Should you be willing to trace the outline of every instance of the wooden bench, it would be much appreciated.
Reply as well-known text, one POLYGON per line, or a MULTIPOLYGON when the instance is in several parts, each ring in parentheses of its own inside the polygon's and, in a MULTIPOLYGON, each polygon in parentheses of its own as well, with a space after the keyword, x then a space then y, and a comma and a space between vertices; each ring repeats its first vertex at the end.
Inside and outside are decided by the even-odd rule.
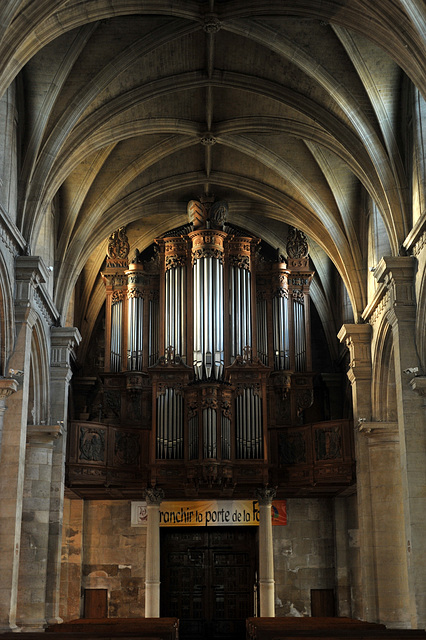
POLYGON ((158 638, 161 640, 177 640, 179 623, 178 618, 104 618, 100 619, 79 619, 52 625, 46 628, 46 632, 53 634, 66 634, 66 640, 72 638, 67 634, 74 634, 78 635, 78 640, 88 640, 87 635, 94 637, 98 640, 100 635, 104 638, 111 636, 115 637, 120 636, 121 640, 126 637, 131 638, 158 638), (83 633, 87 638, 82 638, 83 633))
POLYGON ((387 629, 384 624, 377 624, 349 618, 337 617, 330 618, 322 617, 277 617, 275 618, 247 618, 246 623, 246 634, 247 640, 302 640, 322 640, 326 639, 335 640, 426 640, 426 632, 423 630, 387 629))

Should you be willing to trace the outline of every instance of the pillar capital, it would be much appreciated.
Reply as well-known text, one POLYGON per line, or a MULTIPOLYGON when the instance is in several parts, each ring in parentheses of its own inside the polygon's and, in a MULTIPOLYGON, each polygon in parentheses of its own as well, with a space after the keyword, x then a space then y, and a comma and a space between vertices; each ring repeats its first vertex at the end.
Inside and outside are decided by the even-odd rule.
POLYGON ((74 356, 74 350, 79 344, 82 338, 78 328, 74 327, 51 327, 51 345, 52 349, 51 362, 51 367, 65 367, 69 366, 71 356, 74 356))
POLYGON ((402 256, 398 257, 382 257, 374 272, 374 276, 378 282, 383 284, 389 292, 390 296, 389 305, 388 318, 392 325, 399 321, 415 321, 415 310, 416 306, 415 291, 414 269, 416 264, 416 258, 408 256, 402 256))
POLYGON ((255 495, 260 505, 270 506, 275 498, 276 496, 276 489, 273 487, 266 486, 255 489, 255 495))
POLYGON ((11 395, 17 391, 19 387, 18 381, 14 378, 0 378, 0 409, 2 404, 4 405, 5 400, 11 395))
POLYGON ((53 447, 53 443, 58 437, 62 435, 62 424, 48 425, 40 424, 42 425, 27 425, 27 442, 37 446, 53 447))
POLYGON ((426 397, 426 376, 422 375, 424 376, 417 376, 413 377, 410 381, 410 385, 411 387, 419 396, 426 397))
POLYGON ((395 443, 399 442, 399 431, 397 422, 373 421, 367 421, 362 418, 359 418, 358 423, 358 431, 368 439, 369 445, 379 445, 389 443, 395 443))
POLYGON ((371 341, 372 329, 369 324, 344 324, 338 334, 338 339, 348 347, 350 356, 348 376, 352 384, 356 379, 369 379, 371 376, 371 341))
POLYGON ((164 490, 158 487, 154 487, 150 488, 147 488, 145 494, 145 498, 148 506, 159 506, 164 499, 165 495, 164 490))
POLYGON ((49 272, 42 258, 38 256, 18 256, 16 259, 16 294, 15 305, 17 321, 22 322, 28 321, 28 311, 30 308, 38 311, 50 327, 59 319, 59 314, 46 287, 46 283, 49 277, 49 272))

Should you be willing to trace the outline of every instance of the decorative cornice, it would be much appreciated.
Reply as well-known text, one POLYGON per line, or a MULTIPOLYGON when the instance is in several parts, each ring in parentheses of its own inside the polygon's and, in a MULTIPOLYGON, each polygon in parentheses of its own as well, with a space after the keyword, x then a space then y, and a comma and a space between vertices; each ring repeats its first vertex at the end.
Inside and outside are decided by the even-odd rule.
POLYGON ((59 319, 59 314, 46 288, 45 284, 49 278, 47 268, 41 257, 37 256, 17 256, 16 261, 16 305, 17 311, 25 311, 30 307, 39 312, 49 326, 55 325, 59 319))
POLYGON ((8 397, 17 391, 19 387, 19 382, 14 378, 0 378, 0 403, 5 401, 8 397))
POLYGON ((375 293, 373 298, 364 310, 361 316, 363 320, 373 326, 376 322, 390 307, 390 293, 386 286, 382 282, 379 286, 375 293))
POLYGON ((377 421, 368 421, 361 419, 358 422, 357 428, 358 432, 362 434, 369 439, 370 443, 374 445, 378 444, 393 443, 399 442, 399 435, 398 424, 397 422, 377 421))
POLYGON ((54 425, 27 425, 27 442, 36 445, 51 446, 58 437, 62 435, 62 424, 58 424, 54 425))
POLYGON ((26 242, 19 230, 7 214, 3 210, 0 205, 0 238, 7 250, 11 253, 13 257, 16 257, 24 252, 26 246, 26 242))
POLYGON ((426 376, 416 376, 410 380, 410 385, 413 390, 414 391, 419 395, 423 397, 426 397, 426 376))
POLYGON ((426 212, 424 212, 407 236, 403 244, 404 248, 409 252, 412 251, 415 256, 419 255, 426 243, 426 212))

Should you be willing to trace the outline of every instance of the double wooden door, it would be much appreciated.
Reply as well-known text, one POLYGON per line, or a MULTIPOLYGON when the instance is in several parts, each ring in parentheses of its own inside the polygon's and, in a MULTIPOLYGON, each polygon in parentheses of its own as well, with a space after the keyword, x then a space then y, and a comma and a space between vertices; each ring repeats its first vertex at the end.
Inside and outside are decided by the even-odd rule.
POLYGON ((245 636, 245 619, 254 615, 255 602, 254 591, 257 562, 256 527, 236 528, 215 527, 209 528, 192 528, 162 529, 161 534, 161 616, 179 617, 180 623, 180 640, 243 640, 245 636))

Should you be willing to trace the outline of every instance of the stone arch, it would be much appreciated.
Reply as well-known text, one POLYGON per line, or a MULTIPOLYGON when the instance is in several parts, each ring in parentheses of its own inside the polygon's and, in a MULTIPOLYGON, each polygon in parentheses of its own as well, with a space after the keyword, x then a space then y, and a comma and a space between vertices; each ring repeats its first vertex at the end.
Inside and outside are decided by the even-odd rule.
POLYGON ((28 424, 49 424, 49 365, 48 350, 46 336, 40 321, 36 321, 32 331, 31 344, 30 367, 28 406, 28 424))
POLYGON ((10 271, 7 267, 2 254, 0 252, 0 375, 6 375, 8 359, 13 348, 14 318, 12 302, 13 298, 13 291, 10 280, 10 271))
POLYGON ((373 419, 378 421, 393 422, 397 422, 396 387, 394 353, 394 346, 393 342, 392 329, 387 320, 383 318, 378 331, 373 357, 373 372, 372 407, 373 419))
MULTIPOLYGON (((422 278, 419 287, 416 322, 416 335, 415 337, 419 360, 424 373, 426 370, 426 273, 423 269, 422 278)), ((426 236, 423 237, 426 241, 426 236)))

